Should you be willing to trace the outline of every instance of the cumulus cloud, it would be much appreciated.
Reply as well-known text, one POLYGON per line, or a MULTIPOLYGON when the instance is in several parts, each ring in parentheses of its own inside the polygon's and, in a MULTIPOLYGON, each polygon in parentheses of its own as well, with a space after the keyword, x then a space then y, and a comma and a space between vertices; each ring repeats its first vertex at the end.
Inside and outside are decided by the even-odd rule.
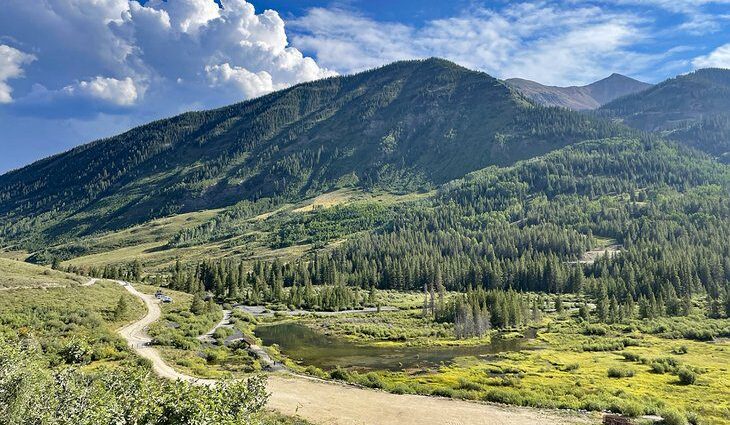
POLYGON ((232 67, 227 63, 220 65, 207 66, 206 71, 213 86, 223 86, 231 83, 235 86, 247 97, 256 97, 274 90, 275 88, 271 75, 267 72, 263 71, 256 73, 251 72, 244 68, 240 67, 232 67))
POLYGON ((33 114, 35 110, 49 112, 57 101, 58 114, 94 116, 80 111, 118 112, 120 107, 137 106, 141 116, 148 110, 170 115, 186 109, 213 107, 264 94, 269 91, 334 74, 289 45, 284 22, 275 11, 256 12, 253 5, 243 0, 221 0, 220 5, 213 0, 151 0, 143 4, 125 0, 47 0, 43 2, 28 2, 24 0, 9 0, 0 19, 0 35, 22 41, 38 60, 26 73, 31 84, 17 86, 19 99, 15 113, 33 114))
POLYGON ((123 79, 107 78, 99 76, 89 81, 82 81, 77 84, 66 87, 62 90, 72 96, 79 95, 108 102, 116 105, 123 106, 133 105, 138 97, 138 91, 132 79, 129 77, 123 79))
POLYGON ((594 5, 570 6, 546 2, 514 3, 499 11, 482 8, 472 9, 458 16, 432 20, 418 27, 397 23, 379 22, 345 9, 313 8, 304 16, 289 22, 289 26, 297 30, 294 40, 298 47, 315 52, 318 62, 325 66, 338 66, 348 72, 361 70, 397 59, 436 56, 449 58, 465 66, 480 69, 500 77, 524 77, 550 84, 571 84, 584 83, 606 76, 607 69, 630 73, 635 73, 657 59, 656 55, 635 52, 631 49, 646 37, 645 20, 632 14, 608 11, 594 5))
POLYGON ((730 68, 730 43, 719 47, 706 55, 697 57, 692 61, 692 65, 696 68, 706 68, 710 67, 723 68, 730 68))
POLYGON ((23 65, 27 64, 33 61, 36 57, 22 52, 21 51, 6 45, 0 45, 0 103, 10 103, 12 100, 12 88, 8 85, 7 81, 13 78, 17 78, 23 75, 23 65))

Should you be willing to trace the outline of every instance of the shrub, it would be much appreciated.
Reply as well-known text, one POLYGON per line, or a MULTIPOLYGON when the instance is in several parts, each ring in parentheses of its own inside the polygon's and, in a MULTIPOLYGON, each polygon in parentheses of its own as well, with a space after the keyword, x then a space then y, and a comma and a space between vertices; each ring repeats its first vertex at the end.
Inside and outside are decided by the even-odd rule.
POLYGON ((664 364, 660 362, 656 361, 653 361, 650 366, 653 373, 662 374, 666 372, 666 368, 664 364))
POLYGON ((682 367, 677 370, 677 375, 681 384, 684 385, 690 385, 696 382, 697 374, 688 368, 682 367))
POLYGON ((607 330, 605 326, 594 324, 588 324, 583 328, 582 332, 584 335, 595 336, 604 336, 607 334, 607 330))
POLYGON ((667 409, 662 411, 660 417, 661 415, 663 419, 662 423, 665 425, 686 425, 687 421, 684 415, 683 415, 678 411, 674 409, 667 409))
POLYGON ((457 388, 459 389, 473 391, 478 391, 482 389, 482 386, 478 384, 463 377, 462 377, 458 379, 458 384, 457 388))
POLYGON ((504 376, 501 381, 501 385, 503 386, 512 387, 516 387, 520 386, 520 381, 519 377, 513 376, 504 376))
POLYGON ((414 391, 411 387, 406 384, 402 383, 399 383, 390 389, 391 392, 395 394, 410 394, 414 393, 414 391))
POLYGON ((688 349, 686 345, 682 345, 678 347, 675 347, 672 351, 673 355, 674 354, 680 355, 688 353, 688 349))
POLYGON ((453 390, 449 388, 439 387, 441 388, 436 388, 431 391, 431 395, 437 396, 446 397, 450 398, 453 397, 453 390))
POLYGON ((89 363, 92 359, 93 351, 89 344, 85 341, 74 339, 65 346, 60 353, 64 361, 69 364, 84 364, 89 363))
POLYGON ((575 362, 574 363, 570 363, 563 366, 561 370, 567 372, 578 370, 580 366, 579 363, 575 362))
POLYGON ((374 372, 369 372, 358 380, 361 385, 372 388, 376 388, 381 389, 385 387, 384 383, 380 376, 374 372))
POLYGON ((687 412, 686 416, 689 423, 693 425, 698 425, 702 422, 701 421, 697 413, 693 412, 687 412))
POLYGON ((513 390, 505 389, 495 389, 490 391, 484 396, 484 400, 492 402, 508 404, 517 405, 523 405, 524 401, 520 394, 513 390))
POLYGON ((641 404, 631 401, 627 400, 623 400, 612 406, 611 410, 618 412, 625 416, 632 417, 637 417, 642 415, 646 412, 644 408, 641 404))
POLYGON ((324 379, 328 378, 328 374, 321 369, 316 367, 312 365, 308 365, 304 372, 308 374, 308 375, 315 376, 324 379))
POLYGON ((635 362, 639 362, 643 359, 641 356, 635 353, 627 352, 626 351, 621 353, 624 358, 628 361, 635 362))
POLYGON ((635 373, 632 369, 624 368, 612 367, 608 369, 607 373, 608 377, 613 378, 618 378, 633 377, 635 373))
POLYGON ((330 372, 330 377, 331 379, 347 381, 351 379, 351 375, 347 370, 343 369, 338 366, 338 367, 330 372))

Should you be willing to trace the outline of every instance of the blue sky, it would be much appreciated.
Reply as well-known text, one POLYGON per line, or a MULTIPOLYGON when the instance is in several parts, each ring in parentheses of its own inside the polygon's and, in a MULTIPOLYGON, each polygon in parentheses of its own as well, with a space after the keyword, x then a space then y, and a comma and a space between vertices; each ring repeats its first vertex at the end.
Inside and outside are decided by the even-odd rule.
POLYGON ((257 96, 301 82, 338 74, 347 74, 402 59, 438 56, 501 78, 522 77, 553 85, 583 85, 617 72, 652 83, 705 66, 730 67, 730 0, 503 1, 267 0, 149 0, 141 3, 125 0, 4 0, 0 27, 0 173, 97 138, 109 136, 151 120, 190 110, 210 108, 257 96))

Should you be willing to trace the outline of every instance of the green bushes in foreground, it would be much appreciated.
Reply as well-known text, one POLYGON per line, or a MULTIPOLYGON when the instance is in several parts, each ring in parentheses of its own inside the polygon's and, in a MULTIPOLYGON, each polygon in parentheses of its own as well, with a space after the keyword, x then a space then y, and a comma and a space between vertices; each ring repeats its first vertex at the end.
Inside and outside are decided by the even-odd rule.
POLYGON ((143 368, 113 369, 92 373, 84 373, 75 368, 53 370, 45 368, 43 360, 38 353, 32 350, 24 350, 0 340, 0 425, 121 425, 125 424, 148 425, 260 425, 257 415, 266 404, 265 378, 259 375, 243 381, 222 382, 215 387, 197 386, 181 381, 166 381, 152 378, 143 368))

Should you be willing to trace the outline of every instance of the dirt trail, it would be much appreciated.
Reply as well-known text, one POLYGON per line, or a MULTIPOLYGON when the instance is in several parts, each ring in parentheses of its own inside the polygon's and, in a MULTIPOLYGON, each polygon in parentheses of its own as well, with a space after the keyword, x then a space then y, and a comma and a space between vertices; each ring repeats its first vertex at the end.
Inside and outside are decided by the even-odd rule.
MULTIPOLYGON (((271 393, 267 407, 287 415, 298 416, 319 425, 426 425, 430 424, 447 425, 552 425, 597 423, 594 417, 573 412, 504 406, 434 397, 411 395, 398 395, 305 377, 285 374, 272 374, 268 376, 267 389, 271 393)), ((161 317, 161 310, 154 296, 142 293, 126 282, 116 281, 132 294, 142 299, 147 308, 147 314, 138 321, 121 328, 119 332, 127 341, 130 347, 141 356, 151 361, 155 372, 163 378, 178 379, 201 385, 215 385, 215 380, 195 378, 176 371, 163 360, 156 349, 148 345, 151 340, 145 329, 161 317)))
POLYGON ((81 285, 82 286, 91 286, 95 284, 99 279, 97 278, 91 278, 86 282, 81 285))
POLYGON ((216 330, 222 327, 230 327, 230 319, 232 314, 232 310, 223 310, 223 317, 220 322, 219 322, 210 330, 206 333, 197 337, 198 340, 204 342, 213 342, 214 340, 213 336, 216 330))

